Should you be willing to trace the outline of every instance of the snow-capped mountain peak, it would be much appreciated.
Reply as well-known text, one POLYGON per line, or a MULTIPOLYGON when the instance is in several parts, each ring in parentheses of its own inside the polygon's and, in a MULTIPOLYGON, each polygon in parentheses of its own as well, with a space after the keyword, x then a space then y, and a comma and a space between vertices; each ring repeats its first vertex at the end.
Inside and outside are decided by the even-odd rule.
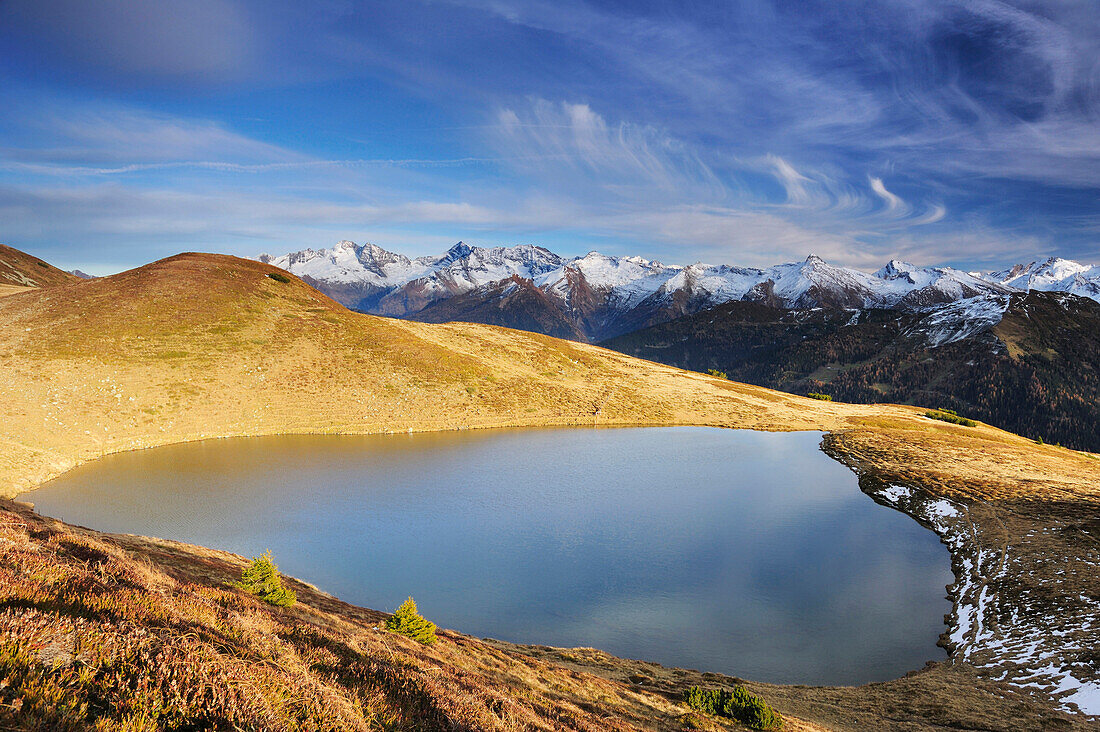
MULTIPOLYGON (((367 243, 357 250, 357 259, 365 265, 370 264, 379 267, 383 267, 387 264, 396 263, 401 263, 407 265, 411 262, 406 256, 388 251, 371 243, 367 243)), ((346 246, 351 249, 356 249, 354 242, 341 242, 340 244, 346 246)))
POLYGON ((886 265, 875 272, 873 276, 885 280, 891 280, 901 278, 910 278, 912 272, 918 268, 911 263, 895 259, 890 261, 886 265))
POLYGON ((441 267, 467 258, 473 253, 474 249, 460 240, 448 250, 438 261, 441 267))
POLYGON ((1018 290, 1060 291, 1100 300, 1100 266, 1082 264, 1075 261, 1052 257, 1043 262, 1032 262, 1026 265, 1019 264, 1007 270, 983 275, 984 279, 1018 290))
MULTIPOLYGON (((542 247, 533 245, 479 247, 460 241, 442 255, 409 258, 374 245, 341 241, 330 249, 307 249, 278 257, 262 256, 261 260, 290 270, 347 306, 370 313, 409 317, 434 304, 462 294, 466 306, 477 301, 480 292, 499 299, 503 281, 519 277, 545 296, 541 303, 564 314, 595 340, 733 300, 750 300, 781 308, 886 308, 930 312, 950 303, 980 298, 946 313, 933 329, 949 340, 966 330, 945 327, 981 310, 984 317, 1008 293, 1030 289, 1063 291, 1100 300, 1100 268, 1055 258, 991 274, 968 273, 948 267, 920 267, 895 258, 873 274, 830 264, 814 253, 799 261, 761 269, 697 263, 687 266, 671 265, 637 256, 610 256, 595 251, 567 260, 542 247)), ((435 306, 436 315, 447 315, 435 306)))

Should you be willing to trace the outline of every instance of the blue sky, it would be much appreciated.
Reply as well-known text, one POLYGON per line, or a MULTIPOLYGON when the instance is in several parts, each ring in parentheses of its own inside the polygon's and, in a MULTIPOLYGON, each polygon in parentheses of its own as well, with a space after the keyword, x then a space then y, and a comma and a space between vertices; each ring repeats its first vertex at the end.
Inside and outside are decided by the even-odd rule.
POLYGON ((415 255, 441 252, 459 239, 482 245, 536 242, 567 256, 597 250, 683 263, 702 261, 764 266, 817 253, 833 262, 872 270, 891 258, 986 269, 1053 255, 1100 263, 1100 10, 1094 0, 1029 2, 910 0, 761 2, 398 1, 385 3, 222 0, 5 0, 0 12, 0 240, 63 265, 103 274, 188 249, 250 255, 326 246, 345 238, 415 255))

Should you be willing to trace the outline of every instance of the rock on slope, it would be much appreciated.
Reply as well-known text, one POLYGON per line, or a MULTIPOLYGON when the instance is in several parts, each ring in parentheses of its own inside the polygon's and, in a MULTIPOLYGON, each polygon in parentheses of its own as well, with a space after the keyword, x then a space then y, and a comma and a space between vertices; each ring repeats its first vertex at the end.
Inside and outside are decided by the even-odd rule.
POLYGON ((528 279, 515 275, 508 279, 493 283, 449 298, 436 300, 408 318, 427 323, 441 323, 457 321, 497 325, 571 340, 584 341, 586 336, 578 324, 564 314, 554 301, 528 279))

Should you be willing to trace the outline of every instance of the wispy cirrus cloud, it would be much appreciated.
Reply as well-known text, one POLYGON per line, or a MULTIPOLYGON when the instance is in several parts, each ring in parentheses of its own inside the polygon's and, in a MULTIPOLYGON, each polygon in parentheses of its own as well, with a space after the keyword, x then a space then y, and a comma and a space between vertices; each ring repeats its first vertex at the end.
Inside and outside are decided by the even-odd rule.
POLYGON ((800 171, 780 156, 724 161, 712 169, 692 146, 659 129, 623 121, 611 123, 589 105, 533 99, 523 107, 500 109, 482 131, 493 144, 487 157, 453 159, 318 159, 247 137, 214 122, 104 105, 47 107, 28 127, 48 132, 51 148, 10 148, 0 151, 0 171, 32 175, 0 187, 0 214, 12 222, 7 235, 159 244, 165 247, 203 245, 251 255, 255 248, 292 248, 297 245, 324 246, 331 237, 366 230, 398 231, 423 226, 434 243, 448 227, 455 239, 475 235, 501 237, 570 232, 620 248, 622 241, 647 241, 666 248, 673 261, 704 259, 762 265, 815 252, 846 263, 873 266, 888 253, 866 241, 869 233, 923 223, 910 206, 874 179, 862 187, 844 184, 819 171, 800 171), (390 185, 420 168, 502 166, 528 182, 518 189, 465 192, 448 186, 435 198, 408 199, 406 185, 390 185), (761 173, 771 176, 785 193, 781 201, 754 192, 741 178, 761 173), (890 206, 876 204, 885 195, 890 206))
POLYGON ((1082 258, 1100 258, 1095 234, 1100 224, 1100 17, 1089 3, 1054 0, 868 0, 694 4, 610 3, 599 0, 476 0, 297 4, 254 0, 200 0, 186 4, 133 0, 0 3, 0 132, 1 238, 52 245, 67 238, 101 250, 120 237, 164 250, 187 241, 244 241, 315 245, 366 230, 434 242, 447 238, 554 240, 566 254, 593 245, 677 261, 705 259, 764 264, 814 251, 842 263, 873 267, 898 254, 929 263, 1008 262, 1020 245, 1082 258))
POLYGON ((505 108, 497 111, 495 123, 487 128, 487 143, 500 151, 500 159, 538 180, 540 185, 577 190, 579 186, 599 188, 624 196, 651 198, 676 193, 678 197, 693 196, 711 199, 726 196, 726 188, 712 169, 684 142, 655 128, 626 121, 610 123, 588 104, 533 99, 524 109, 505 108))
POLYGON ((155 112, 128 104, 68 100, 42 94, 20 96, 0 91, 0 101, 9 112, 0 123, 0 156, 6 161, 58 166, 108 166, 113 167, 186 163, 194 161, 214 161, 224 163, 285 163, 306 161, 307 155, 239 133, 219 121, 155 112))
POLYGON ((887 190, 881 178, 873 177, 869 177, 869 181, 871 189, 885 204, 887 212, 896 214, 908 211, 908 206, 900 197, 887 190))
POLYGON ((534 180, 539 191, 578 200, 578 209, 594 211, 590 219, 612 230, 622 231, 621 217, 632 220, 631 233, 676 241, 687 247, 731 248, 735 244, 753 259, 759 250, 774 258, 794 239, 811 248, 815 231, 822 251, 835 249, 832 244, 839 241, 853 242, 867 230, 890 231, 937 222, 946 215, 946 207, 935 202, 919 209, 887 189, 881 177, 868 176, 862 185, 847 184, 819 171, 801 171, 783 157, 773 154, 746 160, 726 157, 708 165, 704 152, 660 129, 627 122, 610 123, 589 105, 533 99, 523 108, 501 109, 486 131, 502 162, 515 167, 534 180), (749 176, 763 174, 770 176, 783 188, 783 199, 777 201, 750 185, 749 176), (662 224, 647 230, 644 221, 658 221, 662 224), (669 227, 671 222, 684 222, 683 227, 669 227), (633 214, 610 214, 626 210, 633 214))

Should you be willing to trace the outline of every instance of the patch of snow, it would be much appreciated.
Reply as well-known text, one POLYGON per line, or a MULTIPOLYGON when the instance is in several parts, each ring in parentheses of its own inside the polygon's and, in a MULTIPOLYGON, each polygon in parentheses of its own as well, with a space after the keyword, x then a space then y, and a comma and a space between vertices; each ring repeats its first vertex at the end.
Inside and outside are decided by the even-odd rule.
POLYGON ((946 500, 939 500, 926 505, 926 510, 928 515, 941 518, 957 517, 959 513, 956 507, 946 500))
MULTIPOLYGON (((996 584, 1009 571, 1020 571, 1021 560, 1004 548, 994 551, 983 548, 976 527, 966 520, 964 506, 945 499, 927 500, 914 490, 903 486, 891 485, 876 491, 879 498, 930 524, 957 560, 955 584, 950 588, 955 607, 948 629, 948 641, 956 656, 979 667, 1000 669, 995 679, 1048 694, 1065 710, 1100 716, 1100 681, 1083 677, 1075 671, 1072 660, 1096 644, 1096 620, 1100 615, 1100 600, 1084 594, 1077 595, 1082 607, 1061 617, 1059 631, 1051 632, 1046 615, 1021 617, 1020 607, 1012 607, 1008 618, 1004 617, 1005 606, 995 593, 996 584)), ((1095 568, 1096 564, 1082 558, 1082 564, 1095 568)), ((1029 593, 1024 591, 1021 598, 1026 602, 1029 593)))
POLYGON ((960 300, 938 307, 930 312, 907 331, 905 335, 918 335, 926 339, 930 347, 934 348, 950 343, 969 338, 999 323, 1010 304, 1010 297, 1006 295, 987 295, 960 300))
POLYGON ((912 495, 912 490, 904 486, 896 485, 891 485, 880 491, 879 495, 886 499, 892 503, 896 504, 898 500, 903 497, 907 498, 912 495))

